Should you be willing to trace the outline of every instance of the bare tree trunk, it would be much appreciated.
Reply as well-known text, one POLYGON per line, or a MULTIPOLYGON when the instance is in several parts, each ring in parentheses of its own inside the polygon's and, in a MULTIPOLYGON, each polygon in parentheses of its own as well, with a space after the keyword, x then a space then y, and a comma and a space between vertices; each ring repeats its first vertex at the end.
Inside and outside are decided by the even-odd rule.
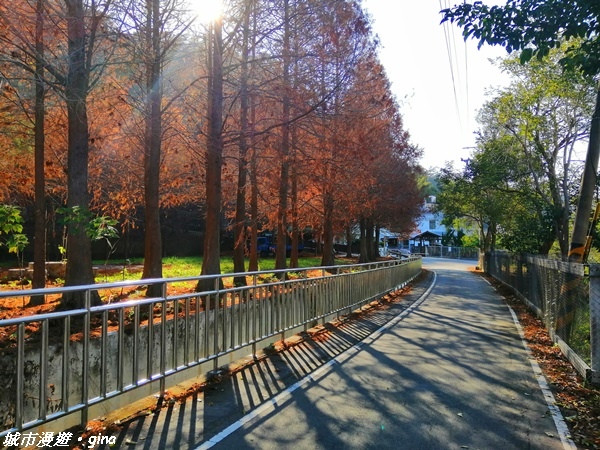
MULTIPOLYGON (((299 246, 300 240, 299 217, 298 190, 298 182, 299 178, 298 169, 297 153, 298 138, 297 127, 293 126, 290 131, 291 137, 291 209, 291 239, 290 268, 299 268, 299 246)), ((296 56, 294 60, 292 76, 293 80, 292 89, 295 93, 298 89, 297 82, 299 77, 298 70, 298 56, 301 52, 297 35, 297 27, 295 19, 292 25, 293 51, 296 56)))
MULTIPOLYGON (((36 55, 35 78, 35 114, 34 137, 35 158, 34 177, 35 192, 34 209, 34 269, 32 283, 32 289, 45 288, 46 276, 46 269, 45 265, 46 257, 45 202, 45 175, 44 171, 45 161, 45 140, 44 131, 45 109, 44 68, 43 62, 44 50, 43 32, 44 28, 44 0, 37 0, 36 7, 36 55)), ((42 305, 46 298, 42 295, 30 297, 29 305, 42 305)))
POLYGON ((374 229, 373 250, 373 260, 377 260, 377 259, 380 255, 379 249, 380 235, 380 226, 375 224, 374 229))
MULTIPOLYGON (((203 262, 201 275, 212 275, 220 273, 220 234, 221 212, 222 182, 222 167, 223 139, 222 135, 223 117, 223 66, 222 57, 223 53, 222 26, 220 18, 214 23, 211 35, 212 47, 210 54, 211 60, 208 111, 208 140, 206 154, 206 229, 204 240, 203 262)), ((214 282, 202 280, 197 283, 197 291, 210 290, 214 289, 214 282)))
POLYGON ((576 262, 583 262, 588 227, 589 225, 598 172, 598 162, 600 154, 600 88, 597 93, 595 109, 591 123, 590 137, 587 150, 585 166, 581 184, 580 193, 571 241, 569 255, 569 261, 576 262))
MULTIPOLYGON (((325 189, 323 204, 324 208, 323 215, 323 251, 321 263, 321 266, 331 266, 335 265, 334 250, 334 244, 333 225, 334 203, 333 197, 327 186, 325 189)), ((328 183, 327 179, 324 183, 328 183)))
POLYGON ((360 230, 360 248, 359 263, 365 263, 369 262, 368 252, 367 231, 367 226, 366 219, 361 218, 359 222, 360 230))
POLYGON ((291 104, 290 97, 290 36, 291 32, 290 21, 289 0, 284 0, 283 62, 283 91, 282 130, 280 154, 281 158, 280 175, 280 179, 277 218, 277 236, 275 269, 286 269, 287 232, 287 218, 289 175, 290 128, 290 108, 291 104))
POLYGON ((296 161, 293 161, 292 166, 291 189, 291 212, 292 216, 291 223, 292 228, 291 241, 290 268, 299 268, 299 243, 300 237, 298 203, 298 173, 296 163, 296 161))
POLYGON ((347 243, 346 250, 346 257, 348 258, 352 258, 352 229, 350 225, 349 224, 346 228, 346 239, 347 243))
POLYGON ((254 147, 252 154, 250 166, 251 166, 250 173, 250 184, 251 188, 250 203, 250 249, 249 264, 248 271, 258 271, 258 252, 257 237, 258 215, 258 196, 257 173, 257 157, 256 150, 254 147))
POLYGON ((374 237, 374 227, 372 221, 369 219, 367 219, 366 226, 366 234, 367 254, 368 262, 372 262, 377 258, 373 251, 374 247, 373 245, 374 237))
MULTIPOLYGON (((162 240, 160 224, 160 199, 159 195, 162 118, 161 104, 162 100, 160 29, 161 25, 160 12, 160 0, 147 0, 147 41, 149 53, 147 64, 146 87, 148 95, 148 104, 146 110, 146 121, 144 167, 145 232, 144 237, 144 266, 142 278, 162 278, 162 240)), ((158 284, 154 284, 147 287, 146 296, 155 297, 162 295, 162 287, 158 284)))
MULTIPOLYGON (((68 12, 67 24, 68 42, 68 73, 65 93, 67 108, 68 134, 68 165, 67 184, 68 190, 67 207, 74 213, 89 214, 88 171, 89 149, 89 138, 87 108, 87 98, 89 86, 89 68, 86 64, 86 42, 87 38, 84 6, 82 0, 66 0, 68 12)), ((85 223, 72 219, 67 226, 67 261, 65 281, 66 286, 94 284, 92 265, 90 237, 86 234, 85 223)), ((68 293, 63 295, 62 305, 67 308, 79 308, 85 306, 83 294, 68 293)), ((92 297, 92 304, 101 302, 96 292, 92 297)))
MULTIPOLYGON (((246 197, 247 169, 247 153, 248 149, 247 136, 249 128, 248 123, 249 100, 248 85, 249 70, 248 66, 249 52, 250 17, 252 6, 251 2, 245 6, 243 27, 240 93, 240 133, 238 159, 238 179, 236 201, 236 208, 234 228, 234 249, 233 260, 235 273, 241 273, 245 271, 245 245, 246 197)), ((241 276, 233 278, 235 286, 246 286, 246 277, 241 276)))
MULTIPOLYGON (((250 195, 250 242, 249 271, 258 271, 258 247, 257 243, 258 211, 258 178, 257 173, 258 157, 255 142, 256 105, 253 91, 249 96, 250 108, 250 129, 252 138, 251 147, 252 150, 250 164, 250 184, 251 188, 250 195)), ((252 0, 254 8, 252 37, 253 41, 252 48, 252 60, 256 60, 256 47, 255 42, 257 31, 257 14, 256 3, 252 0)))

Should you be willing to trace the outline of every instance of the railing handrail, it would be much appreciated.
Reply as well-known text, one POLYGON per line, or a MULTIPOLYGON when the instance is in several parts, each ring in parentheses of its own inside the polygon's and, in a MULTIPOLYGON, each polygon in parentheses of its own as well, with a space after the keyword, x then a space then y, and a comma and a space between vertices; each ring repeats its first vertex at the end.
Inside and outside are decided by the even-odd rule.
MULTIPOLYGON (((338 270, 346 268, 359 268, 367 266, 378 266, 393 265, 407 260, 394 260, 352 264, 348 264, 329 266, 318 266, 298 268, 275 269, 246 272, 236 272, 193 276, 152 278, 133 280, 126 280, 113 282, 71 286, 37 288, 37 289, 10 290, 0 291, 0 300, 4 298, 19 297, 27 297, 39 295, 49 295, 90 290, 94 291, 106 289, 165 283, 175 283, 195 281, 228 278, 245 276, 250 277, 273 274, 294 273, 312 271, 318 270, 323 271, 338 270)), ((201 291, 193 294, 211 294, 211 291, 201 291)))
POLYGON ((308 328, 316 321, 349 312, 377 298, 406 284, 421 271, 421 262, 419 256, 405 259, 351 265, 286 269, 189 277, 136 280, 80 286, 2 292, 1 298, 81 291, 89 298, 91 291, 119 287, 225 278, 246 275, 255 280, 252 285, 207 291, 121 301, 71 310, 51 312, 0 320, 0 329, 14 334, 10 344, 15 351, 2 352, 4 368, 0 372, 4 388, 0 397, 0 409, 14 411, 13 422, 0 424, 0 438, 8 432, 23 431, 80 410, 80 423, 86 423, 90 406, 156 381, 160 383, 159 391, 164 393, 166 377, 210 361, 216 366, 219 358, 251 346, 254 352, 257 343, 270 339, 278 340, 308 328), (279 280, 257 284, 259 275, 304 272, 321 270, 321 276, 279 280), (37 331, 27 331, 26 325, 38 322, 37 331), (34 404, 27 405, 27 398, 45 399, 34 404), (59 332, 49 340, 48 334, 51 327, 59 332), (32 333, 39 333, 39 339, 30 339, 32 333), (58 410, 53 411, 50 406, 57 405, 58 410), (50 364, 59 364, 50 371, 50 364), (81 386, 73 386, 79 379, 81 386))

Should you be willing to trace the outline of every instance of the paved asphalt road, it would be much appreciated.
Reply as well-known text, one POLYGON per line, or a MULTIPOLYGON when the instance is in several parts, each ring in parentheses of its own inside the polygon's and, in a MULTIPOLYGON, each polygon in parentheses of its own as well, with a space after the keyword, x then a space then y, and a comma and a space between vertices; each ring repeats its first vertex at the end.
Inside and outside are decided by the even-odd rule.
POLYGON ((324 343, 307 343, 241 372, 234 378, 180 405, 130 424, 121 431, 117 447, 131 448, 303 449, 575 449, 554 407, 549 408, 509 310, 492 288, 483 279, 467 270, 472 262, 426 259, 423 266, 434 273, 427 282, 415 287, 406 300, 363 321, 345 326, 324 343), (372 333, 387 322, 387 328, 372 333))

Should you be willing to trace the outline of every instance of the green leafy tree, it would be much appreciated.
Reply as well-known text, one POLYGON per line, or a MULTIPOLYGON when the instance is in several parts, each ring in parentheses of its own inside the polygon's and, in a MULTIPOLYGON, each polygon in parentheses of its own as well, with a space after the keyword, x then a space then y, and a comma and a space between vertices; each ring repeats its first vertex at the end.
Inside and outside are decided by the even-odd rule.
POLYGON ((552 210, 542 210, 542 216, 538 210, 539 204, 534 197, 521 196, 519 201, 514 202, 511 210, 511 214, 506 216, 506 221, 502 224, 499 236, 499 245, 503 248, 514 253, 546 254, 551 249, 550 244, 554 242, 554 230, 553 225, 555 217, 552 210))
MULTIPOLYGON (((565 53, 558 63, 568 72, 579 73, 592 77, 600 74, 600 3, 596 0, 509 0, 504 6, 487 6, 480 1, 463 3, 441 11, 443 15, 442 22, 450 21, 462 28, 464 37, 478 40, 480 46, 484 44, 504 46, 508 52, 516 51, 520 52, 520 62, 524 63, 536 57, 540 60, 549 55, 551 50, 567 43, 565 53)), ((570 247, 569 258, 574 261, 582 261, 584 257, 585 241, 597 177, 596 170, 600 153, 600 90, 597 90, 594 112, 592 116, 589 143, 581 189, 570 247)))
MULTIPOLYGON (((521 192, 522 203, 528 204, 522 217, 528 216, 530 220, 539 220, 539 226, 524 223, 523 233, 530 233, 533 228, 547 229, 549 220, 552 233, 545 233, 547 242, 539 247, 540 253, 547 253, 555 240, 559 244, 561 256, 566 260, 569 249, 569 230, 571 203, 571 194, 574 190, 575 176, 579 168, 574 160, 576 144, 588 136, 588 119, 594 96, 594 86, 581 74, 561 71, 556 63, 565 53, 553 49, 544 60, 521 65, 516 58, 508 58, 501 64, 505 71, 511 75, 511 82, 508 87, 499 91, 495 98, 486 104, 480 113, 479 120, 482 126, 478 139, 487 147, 484 152, 491 154, 494 145, 500 145, 497 151, 512 151, 515 167, 512 173, 512 188, 521 192), (535 214, 527 214, 528 209, 535 214)), ((519 238, 512 242, 524 240, 519 238)))
POLYGON ((437 198, 437 210, 444 214, 444 224, 450 224, 460 218, 467 218, 472 220, 477 224, 480 231, 480 238, 479 242, 480 256, 484 253, 495 249, 498 225, 503 219, 509 209, 502 192, 497 189, 497 180, 493 173, 487 172, 472 158, 466 162, 465 167, 462 171, 458 171, 451 167, 447 167, 442 170, 438 179, 440 192, 437 198))
MULTIPOLYGON (((57 213, 63 216, 62 221, 66 227, 78 225, 84 228, 86 236, 93 242, 103 240, 105 241, 109 249, 107 260, 111 253, 113 253, 115 244, 112 240, 119 239, 119 234, 117 228, 118 221, 108 216, 95 216, 88 210, 78 207, 63 207, 58 209, 57 213)), ((61 254, 66 254, 67 249, 62 247, 60 249, 61 254)), ((65 246, 68 244, 65 241, 65 246)))
POLYGON ((592 76, 599 74, 600 66, 600 3, 595 0, 508 0, 506 4, 489 6, 480 1, 466 2, 441 11, 443 15, 442 22, 450 21, 462 28, 464 37, 478 40, 480 48, 483 44, 500 45, 506 48, 508 52, 519 51, 521 62, 527 62, 534 56, 541 59, 548 55, 553 48, 558 48, 565 42, 574 39, 580 40, 580 45, 570 46, 560 62, 562 66, 570 70, 576 70, 592 76))
POLYGON ((29 243, 26 235, 22 233, 23 229, 23 219, 20 211, 17 207, 10 205, 0 205, 0 234, 3 238, 0 242, 0 246, 3 246, 7 247, 9 253, 12 253, 16 254, 21 266, 23 265, 22 252, 29 243))
POLYGON ((556 215, 552 205, 545 202, 541 195, 533 187, 532 173, 529 168, 528 157, 519 151, 519 146, 515 138, 506 132, 495 136, 485 126, 480 136, 478 149, 466 163, 465 170, 461 173, 445 170, 440 178, 440 192, 438 196, 438 207, 444 214, 447 225, 454 225, 459 217, 475 219, 481 229, 485 231, 479 239, 479 248, 483 251, 493 250, 496 245, 511 251, 521 253, 548 253, 556 239, 555 229, 556 215))

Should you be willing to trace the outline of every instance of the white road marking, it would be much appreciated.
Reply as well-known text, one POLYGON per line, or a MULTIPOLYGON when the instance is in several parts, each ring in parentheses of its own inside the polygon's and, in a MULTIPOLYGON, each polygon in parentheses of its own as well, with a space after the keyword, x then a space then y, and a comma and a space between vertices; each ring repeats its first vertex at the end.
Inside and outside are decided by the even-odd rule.
POLYGON ((560 410, 556 405, 555 399, 544 375, 541 369, 533 355, 525 339, 524 333, 522 328, 515 313, 511 307, 507 305, 520 335, 524 347, 526 351, 533 371, 553 419, 562 443, 565 450, 577 450, 577 447, 572 439, 567 425, 560 410))
POLYGON ((436 283, 437 278, 437 274, 433 272, 433 281, 427 290, 413 304, 392 320, 374 332, 362 341, 355 345, 317 369, 312 373, 303 378, 261 405, 243 417, 203 443, 194 450, 203 450, 211 448, 239 429, 244 425, 257 417, 262 415, 275 409, 288 397, 297 389, 311 381, 315 382, 329 371, 334 364, 339 364, 348 359, 359 351, 362 346, 373 341, 389 328, 393 326, 416 308, 426 299, 436 283))

